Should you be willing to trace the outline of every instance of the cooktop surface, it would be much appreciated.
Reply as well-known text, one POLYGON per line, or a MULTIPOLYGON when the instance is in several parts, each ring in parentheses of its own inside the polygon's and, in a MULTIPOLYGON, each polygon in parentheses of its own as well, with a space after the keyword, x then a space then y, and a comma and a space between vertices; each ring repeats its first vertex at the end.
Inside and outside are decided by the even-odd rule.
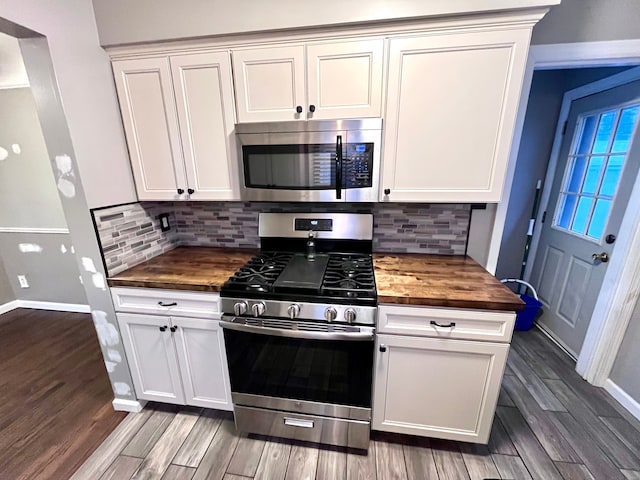
POLYGON ((264 251, 255 256, 234 274, 222 287, 221 296, 292 300, 323 301, 329 300, 339 303, 365 303, 375 305, 377 298, 372 258, 370 254, 340 253, 318 253, 312 261, 303 253, 264 251))

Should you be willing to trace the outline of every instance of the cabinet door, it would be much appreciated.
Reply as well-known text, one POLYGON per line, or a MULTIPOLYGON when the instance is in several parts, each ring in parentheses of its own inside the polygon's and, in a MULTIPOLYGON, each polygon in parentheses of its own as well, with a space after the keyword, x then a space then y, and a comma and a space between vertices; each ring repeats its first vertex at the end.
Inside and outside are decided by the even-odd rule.
POLYGON ((232 410, 232 404, 223 333, 218 321, 189 318, 172 318, 172 324, 176 327, 175 338, 187 405, 191 405, 226 410, 232 410))
POLYGON ((180 144, 180 138, 170 74, 169 62, 167 58, 145 58, 132 60, 114 61, 113 66, 116 87, 137 191, 139 200, 176 200, 184 197, 177 192, 178 188, 186 189, 186 180, 180 144))
POLYGON ((321 119, 376 117, 381 115, 382 80, 383 72, 383 39, 376 39, 337 43, 311 44, 307 46, 307 54, 308 118, 321 119), (310 108, 313 104, 315 111, 311 113, 310 108))
POLYGON ((530 28, 499 31, 478 32, 391 39, 387 100, 383 173, 381 191, 390 190, 390 194, 380 196, 382 201, 435 202, 497 202, 501 199, 529 42, 530 28))
POLYGON ((232 75, 229 52, 218 52, 175 56, 170 59, 183 152, 188 185, 193 191, 190 195, 191 200, 231 200, 239 198, 239 192, 236 166, 238 161, 235 147, 232 75))
POLYGON ((238 122, 251 122, 301 120, 306 119, 305 96, 304 46, 300 45, 289 46, 234 50, 232 54, 236 93, 237 112, 238 122), (302 114, 296 111, 298 106, 302 108, 302 114))
POLYGON ((179 404, 184 404, 184 398, 174 343, 170 329, 170 317, 118 313, 117 317, 135 388, 138 399, 142 399, 179 404))
POLYGON ((487 443, 490 433, 509 345, 480 342, 386 335, 377 335, 373 417, 373 429, 377 430, 478 443, 487 443), (384 353, 380 351, 381 344, 387 349, 384 353))

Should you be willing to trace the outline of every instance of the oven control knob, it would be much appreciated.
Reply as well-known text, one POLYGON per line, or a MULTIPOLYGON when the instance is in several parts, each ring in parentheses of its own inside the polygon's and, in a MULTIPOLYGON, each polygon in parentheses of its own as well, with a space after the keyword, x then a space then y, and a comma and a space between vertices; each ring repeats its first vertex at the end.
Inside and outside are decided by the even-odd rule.
POLYGON ((252 305, 252 312, 254 317, 258 317, 264 314, 266 307, 264 303, 263 302, 259 302, 252 305))
POLYGON ((290 319, 294 319, 298 317, 300 312, 300 306, 297 304, 292 304, 288 307, 287 311, 290 319))
POLYGON ((349 323, 353 323, 356 319, 356 315, 357 317, 356 311, 352 308, 347 308, 344 313, 344 316, 345 320, 349 323))
POLYGON ((337 318, 337 312, 335 308, 333 307, 327 307, 324 313, 325 319, 329 322, 331 322, 337 318))
POLYGON ((247 311, 247 303, 245 302, 238 302, 234 304, 234 313, 237 317, 238 316, 245 314, 247 311))

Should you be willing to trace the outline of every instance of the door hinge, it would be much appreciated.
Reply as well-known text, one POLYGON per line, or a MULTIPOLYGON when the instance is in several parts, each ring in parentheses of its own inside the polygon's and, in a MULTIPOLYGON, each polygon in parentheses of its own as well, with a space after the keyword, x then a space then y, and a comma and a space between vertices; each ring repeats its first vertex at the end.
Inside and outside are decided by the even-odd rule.
POLYGON ((547 211, 544 211, 542 216, 541 223, 544 223, 546 219, 546 217, 547 211))
POLYGON ((562 135, 565 135, 568 127, 568 121, 565 121, 563 127, 562 131, 562 135))

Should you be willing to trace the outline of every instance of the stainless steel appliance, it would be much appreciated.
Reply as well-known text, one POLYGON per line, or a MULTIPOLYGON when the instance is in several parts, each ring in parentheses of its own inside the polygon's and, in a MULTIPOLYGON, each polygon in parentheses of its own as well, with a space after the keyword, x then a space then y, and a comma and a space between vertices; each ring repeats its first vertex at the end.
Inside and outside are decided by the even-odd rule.
POLYGON ((348 120, 236 124, 236 132, 239 142, 241 182, 241 197, 248 200, 275 201, 371 202, 378 201, 382 128, 382 118, 348 120))
POLYGON ((224 336, 228 362, 236 426, 241 431, 365 449, 368 445, 370 431, 374 335, 377 307, 376 287, 371 254, 373 222, 372 215, 338 213, 334 214, 260 214, 261 252, 231 277, 221 288, 224 336))

